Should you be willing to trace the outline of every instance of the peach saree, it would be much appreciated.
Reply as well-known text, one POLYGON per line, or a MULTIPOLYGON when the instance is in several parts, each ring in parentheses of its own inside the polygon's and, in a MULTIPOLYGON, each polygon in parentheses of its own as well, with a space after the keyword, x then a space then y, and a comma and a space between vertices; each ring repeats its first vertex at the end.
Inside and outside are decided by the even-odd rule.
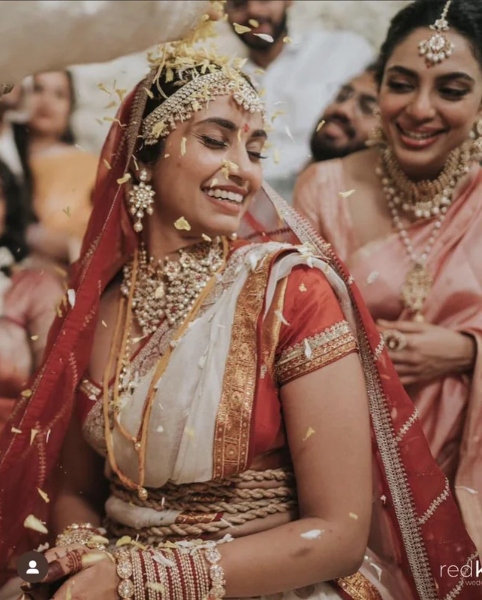
MULTIPOLYGON (((408 387, 407 391, 414 403, 433 454, 455 490, 469 532, 480 550, 482 546, 482 362, 480 354, 482 339, 482 204, 480 198, 482 190, 482 169, 475 167, 459 192, 459 196, 449 210, 428 262, 428 267, 434 279, 434 285, 424 311, 426 322, 471 334, 475 338, 479 352, 473 374, 450 375, 438 380, 408 387)), ((351 220, 347 198, 340 197, 339 192, 346 188, 342 160, 335 160, 313 166, 304 173, 298 185, 299 208, 332 245, 335 251, 346 263, 359 287, 373 319, 399 320, 410 319, 400 300, 400 291, 410 262, 397 233, 362 245, 358 241, 351 220)), ((410 238, 416 252, 421 252, 426 245, 432 229, 432 220, 412 224, 409 230, 410 238)))

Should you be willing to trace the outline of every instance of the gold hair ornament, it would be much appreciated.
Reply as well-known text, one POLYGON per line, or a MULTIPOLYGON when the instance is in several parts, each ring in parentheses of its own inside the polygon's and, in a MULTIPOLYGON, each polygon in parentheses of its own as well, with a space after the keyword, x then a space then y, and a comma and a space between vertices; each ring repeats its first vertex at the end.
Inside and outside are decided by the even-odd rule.
POLYGON ((265 113, 265 106, 259 95, 242 74, 241 69, 246 61, 220 56, 214 47, 197 49, 189 42, 166 43, 161 49, 161 55, 151 60, 152 68, 158 71, 154 80, 161 95, 166 99, 143 120, 141 132, 145 145, 154 145, 159 138, 166 137, 176 126, 177 121, 183 122, 191 118, 194 113, 202 109, 217 96, 231 95, 239 106, 252 113, 265 113), (179 89, 168 97, 163 91, 160 83, 161 77, 169 84, 177 74, 179 89))
POLYGON ((445 32, 449 31, 449 24, 447 20, 447 16, 452 0, 448 0, 443 10, 441 17, 434 22, 429 28, 435 32, 428 40, 424 40, 419 43, 419 54, 425 58, 427 66, 434 66, 452 55, 454 48, 454 44, 447 39, 445 32))

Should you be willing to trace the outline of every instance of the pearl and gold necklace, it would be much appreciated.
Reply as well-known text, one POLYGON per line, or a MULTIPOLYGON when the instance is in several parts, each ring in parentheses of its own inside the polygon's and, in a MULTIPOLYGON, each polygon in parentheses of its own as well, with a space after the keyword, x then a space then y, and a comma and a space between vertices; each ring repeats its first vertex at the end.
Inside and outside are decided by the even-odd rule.
POLYGON ((467 144, 451 152, 444 169, 436 180, 416 182, 410 181, 401 170, 390 148, 381 148, 381 164, 376 170, 381 179, 382 186, 391 214, 393 227, 398 233, 406 251, 413 265, 407 274, 400 294, 404 305, 412 314, 413 321, 424 321, 422 311, 433 284, 433 279, 427 268, 426 264, 448 210, 452 203, 454 191, 460 181, 470 170, 471 154, 467 144), (426 246, 420 254, 416 254, 408 233, 400 216, 400 210, 419 219, 435 218, 432 231, 426 246))

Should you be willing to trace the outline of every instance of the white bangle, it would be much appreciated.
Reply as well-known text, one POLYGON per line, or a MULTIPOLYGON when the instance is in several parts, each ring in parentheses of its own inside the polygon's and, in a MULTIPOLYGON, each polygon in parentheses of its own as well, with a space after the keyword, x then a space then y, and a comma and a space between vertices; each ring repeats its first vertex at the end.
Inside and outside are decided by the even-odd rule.
POLYGON ((221 559, 221 555, 217 547, 212 547, 205 550, 205 557, 209 565, 209 574, 211 582, 211 588, 209 594, 209 600, 221 600, 226 594, 225 587, 226 583, 224 570, 219 563, 221 559))

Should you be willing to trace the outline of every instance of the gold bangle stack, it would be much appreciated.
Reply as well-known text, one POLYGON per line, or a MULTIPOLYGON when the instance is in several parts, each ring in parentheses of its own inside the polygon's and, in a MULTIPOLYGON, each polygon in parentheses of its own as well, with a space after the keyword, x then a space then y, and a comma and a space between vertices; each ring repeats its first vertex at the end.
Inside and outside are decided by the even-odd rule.
POLYGON ((221 555, 219 551, 216 547, 211 547, 206 550, 204 554, 206 560, 209 564, 209 575, 211 582, 211 588, 209 594, 209 600, 221 600, 226 594, 225 586, 226 584, 224 570, 219 563, 221 559, 221 555))

